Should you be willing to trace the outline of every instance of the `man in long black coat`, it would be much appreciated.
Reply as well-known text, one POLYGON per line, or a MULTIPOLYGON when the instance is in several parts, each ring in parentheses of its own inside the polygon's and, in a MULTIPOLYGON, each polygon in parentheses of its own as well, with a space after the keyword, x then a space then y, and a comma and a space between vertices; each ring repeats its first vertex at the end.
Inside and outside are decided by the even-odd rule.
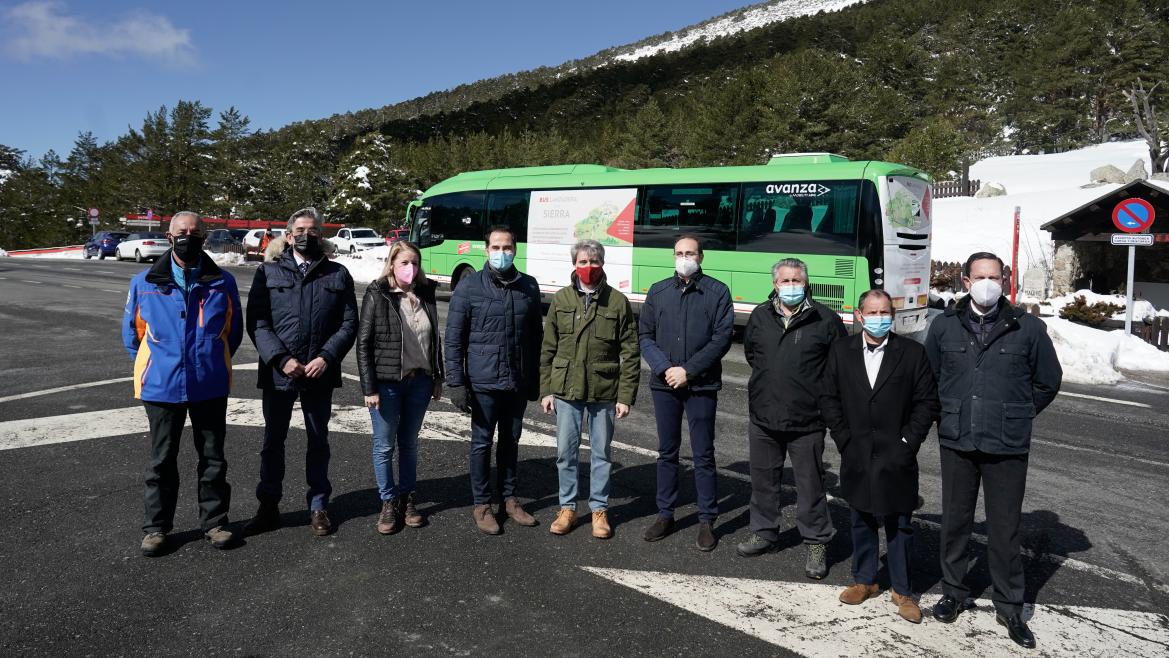
POLYGON ((891 597, 901 616, 912 623, 921 623, 922 613, 913 597, 910 576, 913 531, 911 519, 918 497, 917 451, 926 439, 939 407, 936 382, 924 346, 890 332, 895 314, 890 296, 884 290, 872 290, 861 295, 854 318, 863 332, 835 341, 830 349, 825 372, 825 387, 820 403, 821 411, 842 457, 840 472, 842 494, 851 506, 851 531, 854 547, 852 570, 855 582, 838 597, 843 603, 857 605, 879 594, 877 580, 879 546, 878 528, 884 528, 888 550, 887 562, 893 590, 891 597))

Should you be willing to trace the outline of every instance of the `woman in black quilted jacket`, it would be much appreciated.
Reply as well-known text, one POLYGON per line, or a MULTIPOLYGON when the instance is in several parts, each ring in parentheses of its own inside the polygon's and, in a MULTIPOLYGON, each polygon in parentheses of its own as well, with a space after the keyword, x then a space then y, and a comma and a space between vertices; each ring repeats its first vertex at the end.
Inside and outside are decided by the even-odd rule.
POLYGON ((426 523, 415 504, 418 436, 429 401, 441 397, 443 377, 443 362, 435 298, 436 284, 426 278, 420 267, 421 254, 413 243, 398 241, 392 246, 381 277, 368 286, 363 298, 357 344, 357 356, 365 403, 370 410, 373 428, 373 465, 382 504, 376 527, 379 533, 388 535, 398 531, 403 523, 411 527, 420 527, 426 523), (393 459, 396 448, 398 456, 398 477, 394 477, 393 459))

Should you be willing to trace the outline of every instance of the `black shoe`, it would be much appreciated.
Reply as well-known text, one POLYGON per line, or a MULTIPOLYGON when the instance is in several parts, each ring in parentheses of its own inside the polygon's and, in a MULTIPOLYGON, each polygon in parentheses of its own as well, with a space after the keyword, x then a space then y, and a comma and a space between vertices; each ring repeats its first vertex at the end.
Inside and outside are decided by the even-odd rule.
POLYGON ((261 502, 256 514, 244 527, 244 532, 249 535, 257 534, 271 531, 280 528, 282 524, 279 508, 276 503, 261 502))
POLYGON ((952 596, 943 596, 933 607, 932 614, 935 619, 939 621, 947 624, 955 621, 961 611, 968 610, 974 607, 973 603, 968 600, 960 602, 952 596))
POLYGON ((643 539, 648 542, 654 542, 662 539, 671 533, 674 527, 674 521, 673 517, 667 517, 659 515, 651 526, 646 529, 643 535, 643 539))
POLYGON ((755 557, 776 550, 778 546, 777 542, 773 542, 761 537, 754 533, 749 539, 737 545, 736 550, 737 554, 743 557, 755 557))
POLYGON ((711 552, 717 545, 717 539, 713 532, 711 522, 700 522, 696 541, 696 545, 699 550, 705 552, 711 552))
POLYGON ((1000 612, 996 613, 996 621, 1007 628, 1010 638, 1017 644, 1022 647, 1030 649, 1036 647, 1036 641, 1034 636, 1019 614, 1015 614, 1007 616, 1000 612))
POLYGON ((805 567, 805 573, 808 578, 818 580, 823 579, 828 573, 828 568, 826 560, 827 548, 827 544, 808 544, 808 555, 805 567))

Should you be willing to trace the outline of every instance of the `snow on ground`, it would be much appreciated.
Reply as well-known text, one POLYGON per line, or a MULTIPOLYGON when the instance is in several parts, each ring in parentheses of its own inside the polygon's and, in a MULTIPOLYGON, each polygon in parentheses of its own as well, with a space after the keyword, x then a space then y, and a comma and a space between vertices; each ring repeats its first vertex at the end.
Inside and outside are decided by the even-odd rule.
MULTIPOLYGON (((1098 294, 1086 289, 1062 296, 1050 298, 1040 304, 1041 311, 1058 316, 1059 311, 1065 306, 1071 303, 1078 297, 1084 297, 1087 304, 1106 303, 1111 303, 1122 307, 1126 306, 1127 300, 1125 295, 1098 294)), ((1133 310, 1133 322, 1140 322, 1147 319, 1151 320, 1161 314, 1169 315, 1169 310, 1158 311, 1150 301, 1134 299, 1133 310)), ((1113 315, 1112 318, 1118 320, 1125 320, 1125 310, 1113 315)))
POLYGON ((1064 381, 1082 384, 1115 384, 1124 378, 1120 370, 1169 373, 1169 352, 1163 352, 1135 336, 1125 336, 1123 330, 1103 331, 1058 318, 1044 318, 1064 372, 1064 381))
POLYGON ((8 255, 7 251, 0 249, 0 257, 7 257, 8 255))
POLYGON ((379 246, 350 255, 346 254, 337 256, 334 260, 348 269, 355 282, 370 283, 381 276, 389 250, 389 246, 379 246))
POLYGON ((823 12, 834 12, 859 3, 865 0, 782 0, 769 5, 748 10, 740 15, 717 19, 673 35, 670 39, 657 44, 644 46, 627 53, 617 55, 614 59, 618 61, 633 61, 665 52, 675 52, 699 42, 707 42, 720 37, 758 28, 773 23, 823 12))
POLYGON ((1021 224, 1019 258, 1020 273, 1032 266, 1051 261, 1053 245, 1048 232, 1040 230, 1041 225, 1098 197, 1118 188, 1119 184, 1109 184, 1083 189, 1083 185, 1090 183, 1090 173, 1093 168, 1111 164, 1126 172, 1138 158, 1143 161, 1147 171, 1150 165, 1147 150, 1143 140, 1102 144, 1058 154, 1010 156, 987 158, 971 166, 970 177, 985 184, 998 183, 1005 187, 1007 195, 987 198, 960 197, 935 200, 933 206, 933 231, 931 259, 962 262, 973 251, 991 251, 1009 261, 1013 237, 1013 213, 1016 206, 1020 207, 1021 224))
POLYGON ((215 253, 205 252, 218 266, 239 266, 246 264, 245 255, 238 253, 215 253))

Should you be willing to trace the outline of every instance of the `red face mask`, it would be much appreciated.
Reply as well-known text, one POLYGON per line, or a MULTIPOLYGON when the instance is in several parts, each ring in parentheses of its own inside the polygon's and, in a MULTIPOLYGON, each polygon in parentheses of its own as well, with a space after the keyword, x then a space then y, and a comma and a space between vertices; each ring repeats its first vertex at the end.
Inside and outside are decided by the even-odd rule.
POLYGON ((603 266, 576 266, 576 273, 581 283, 590 288, 595 286, 601 279, 603 275, 603 266))

